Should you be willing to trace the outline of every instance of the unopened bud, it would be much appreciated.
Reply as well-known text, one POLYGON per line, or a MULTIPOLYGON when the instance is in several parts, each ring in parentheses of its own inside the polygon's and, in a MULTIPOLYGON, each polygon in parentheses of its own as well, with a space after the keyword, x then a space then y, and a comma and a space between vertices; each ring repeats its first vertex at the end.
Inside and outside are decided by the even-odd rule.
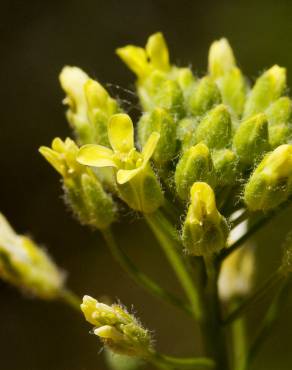
POLYGON ((41 147, 39 151, 48 161, 62 176, 64 185, 65 199, 74 214, 82 224, 89 225, 99 229, 104 229, 114 221, 116 212, 116 207, 110 195, 105 192, 101 183, 92 169, 83 166, 77 162, 76 158, 79 149, 73 141, 68 138, 63 142, 61 139, 57 138, 52 142, 52 148, 45 147, 41 147))
POLYGON ((244 115, 245 118, 252 116, 257 113, 264 112, 269 106, 272 103, 276 100, 282 95, 286 88, 286 69, 275 65, 261 75, 257 80, 254 86, 249 95, 245 106, 244 115))
POLYGON ((212 153, 212 158, 216 175, 216 184, 220 186, 233 185, 235 184, 238 174, 238 158, 232 150, 228 149, 223 149, 221 150, 217 150, 212 153))
POLYGON ((266 117, 264 114, 260 113, 242 122, 236 132, 233 139, 233 147, 241 162, 245 166, 250 166, 260 158, 265 152, 269 150, 268 133, 268 122, 266 117))
POLYGON ((184 245, 188 253, 195 256, 209 256, 219 252, 223 248, 226 246, 226 241, 228 233, 228 226, 226 220, 219 212, 216 206, 215 195, 211 187, 207 184, 203 182, 195 182, 191 189, 191 197, 189 209, 184 223, 182 237, 184 245))
POLYGON ((197 126, 195 134, 196 142, 203 142, 211 149, 220 149, 226 147, 230 143, 232 126, 231 119, 229 112, 225 105, 220 104, 207 113, 201 122, 197 126))
POLYGON ((266 114, 269 124, 269 141, 272 148, 275 148, 280 145, 286 143, 290 141, 292 136, 292 127, 291 123, 292 113, 292 107, 291 100, 287 97, 281 97, 276 101, 267 109, 266 114))
POLYGON ((34 295, 43 299, 55 299, 60 295, 63 288, 64 276, 57 267, 44 250, 28 237, 16 233, 2 214, 0 214, 0 277, 19 288, 29 292, 34 295))
POLYGON ((209 73, 215 78, 221 77, 225 74, 229 72, 235 65, 235 58, 233 52, 229 43, 225 38, 220 39, 220 40, 213 42, 210 48, 209 53, 209 67, 208 65, 209 73))
POLYGON ((176 190, 180 198, 184 200, 188 200, 190 189, 194 182, 202 181, 206 182, 212 186, 215 181, 215 174, 212 160, 210 152, 207 146, 203 143, 199 143, 186 151, 182 156, 177 165, 175 173, 175 180, 176 190))
POLYGON ((205 113, 215 105, 221 103, 221 97, 220 92, 214 81, 211 77, 208 76, 203 78, 196 84, 195 84, 193 89, 190 93, 188 99, 186 103, 188 112, 193 115, 202 115, 205 113))
POLYGON ((99 302, 90 296, 84 296, 83 301, 81 305, 81 309, 84 314, 86 320, 90 323, 95 326, 94 334, 98 336, 105 346, 106 346, 113 352, 124 355, 142 357, 147 357, 152 348, 151 343, 151 338, 149 332, 141 326, 134 316, 128 313, 126 309, 116 304, 110 306, 99 302))
POLYGON ((143 148, 150 136, 154 132, 158 132, 160 135, 160 137, 152 158, 158 165, 162 165, 167 162, 173 159, 176 153, 177 142, 176 137, 176 124, 171 114, 162 108, 155 108, 152 112, 148 113, 149 112, 144 113, 140 120, 138 124, 138 134, 139 142, 142 148, 143 148))
POLYGON ((292 145, 284 144, 275 149, 274 151, 266 155, 253 173, 245 188, 244 195, 244 199, 249 209, 253 211, 260 210, 269 210, 275 208, 283 202, 288 199, 292 192, 292 145))
POLYGON ((181 143, 182 147, 182 151, 184 151, 196 144, 196 141, 195 132, 199 122, 199 119, 196 117, 188 117, 179 121, 177 125, 177 137, 178 139, 181 143))

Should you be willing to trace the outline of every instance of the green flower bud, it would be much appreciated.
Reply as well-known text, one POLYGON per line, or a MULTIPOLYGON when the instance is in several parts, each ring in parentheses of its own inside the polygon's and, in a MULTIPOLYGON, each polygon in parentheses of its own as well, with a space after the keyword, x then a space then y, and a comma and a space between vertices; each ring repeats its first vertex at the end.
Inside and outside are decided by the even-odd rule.
POLYGON ((183 152, 188 149, 192 146, 196 144, 195 135, 195 131, 199 121, 198 118, 190 117, 188 117, 183 119, 178 122, 176 135, 182 145, 182 150, 183 152))
POLYGON ((189 209, 183 226, 182 241, 188 253, 195 256, 209 256, 217 253, 226 246, 226 241, 228 233, 228 226, 226 220, 219 212, 216 207, 215 195, 211 187, 207 184, 203 182, 195 182, 191 189, 191 199, 189 209))
POLYGON ((269 141, 272 148, 274 148, 291 140, 292 134, 292 127, 291 123, 292 107, 291 100, 287 97, 282 97, 276 101, 267 109, 266 114, 269 124, 269 141))
POLYGON ((203 119, 198 125, 195 134, 196 142, 203 142, 211 149, 220 149, 225 147, 229 145, 231 139, 231 135, 232 127, 231 118, 227 108, 222 104, 217 106, 207 113, 203 119))
POLYGON ((99 302, 90 296, 84 296, 83 301, 81 305, 81 309, 84 314, 86 320, 91 324, 95 326, 94 330, 94 334, 98 336, 105 346, 115 353, 131 356, 135 356, 144 358, 148 356, 152 349, 150 333, 140 325, 134 316, 128 313, 126 309, 116 304, 110 306, 99 302))
POLYGON ((99 229, 103 229, 107 227, 114 221, 116 212, 116 207, 110 195, 104 190, 102 185, 94 172, 90 169, 79 164, 76 159, 77 154, 79 149, 73 141, 68 138, 63 142, 60 138, 55 138, 52 144, 52 149, 47 147, 41 147, 39 151, 57 171, 62 175, 65 195, 65 199, 72 211, 82 224, 85 224, 99 229))
POLYGON ((238 173, 238 159, 235 153, 228 149, 223 149, 221 150, 217 150, 212 153, 212 158, 216 175, 216 184, 220 186, 235 185, 238 173))
POLYGON ((84 86, 84 90, 88 107, 88 111, 87 112, 91 127, 92 127, 92 134, 94 137, 92 141, 84 143, 94 143, 109 146, 109 142, 108 138, 107 129, 108 122, 112 115, 119 113, 120 109, 115 99, 111 98, 107 91, 96 81, 90 79, 86 82, 84 86))
POLYGON ((66 99, 64 101, 69 107, 67 114, 67 119, 74 129, 76 135, 78 140, 81 144, 96 143, 108 145, 107 131, 106 130, 109 118, 120 110, 116 101, 110 97, 106 90, 96 81, 90 79, 88 75, 79 68, 66 66, 63 69, 60 74, 60 83, 67 95, 66 99))
POLYGON ((215 78, 221 77, 230 71, 234 67, 236 66, 235 59, 233 52, 229 43, 225 38, 220 39, 220 40, 213 42, 210 48, 209 52, 208 65, 209 73, 215 78))
POLYGON ((16 233, 5 218, 0 212, 0 277, 21 289, 43 299, 54 299, 60 296, 63 289, 64 281, 64 276, 57 267, 44 250, 28 237, 16 233))
POLYGON ((134 132, 133 123, 130 117, 125 114, 116 114, 110 119, 108 127, 108 133, 109 139, 112 149, 98 145, 85 145, 79 150, 78 157, 78 162, 88 166, 99 167, 113 167, 116 173, 117 187, 120 198, 128 204, 133 209, 145 213, 151 213, 161 206, 163 199, 163 194, 161 190, 160 185, 149 163, 149 161, 153 154, 157 146, 160 136, 156 131, 152 133, 145 144, 141 153, 137 151, 134 145, 134 132))
POLYGON ((193 183, 197 181, 203 181, 208 183, 212 186, 215 181, 215 174, 213 164, 209 150, 207 146, 202 143, 200 143, 194 146, 193 146, 186 151, 182 156, 177 165, 175 173, 175 180, 176 190, 180 198, 184 200, 188 200, 189 196, 190 189, 193 183))
POLYGON ((236 117, 241 117, 244 107, 246 99, 247 91, 247 85, 246 81, 239 68, 235 67, 227 73, 216 81, 221 93, 223 103, 227 105, 231 108, 232 113, 234 113, 236 117))
POLYGON ((269 106, 272 103, 276 100, 282 95, 286 88, 286 69, 276 65, 271 68, 262 74, 257 80, 254 86, 249 95, 245 106, 244 113, 244 117, 246 118, 258 113, 265 111, 269 106))
POLYGON ((254 162, 258 160, 265 152, 269 150, 268 133, 268 124, 267 119, 265 115, 261 113, 254 116, 242 122, 236 132, 233 139, 233 146, 235 151, 239 158, 241 163, 246 166, 252 166, 254 162))
POLYGON ((288 199, 292 192, 292 145, 284 144, 275 149, 274 151, 266 155, 251 176, 251 177, 246 185, 244 193, 244 199, 249 209, 253 211, 260 210, 266 211, 275 208, 283 202, 288 199))
POLYGON ((215 105, 221 103, 221 97, 220 92, 214 81, 211 77, 207 76, 200 80, 197 84, 195 84, 186 102, 187 111, 192 115, 202 115, 205 113, 215 105))
POLYGON ((160 134, 160 138, 152 157, 155 162, 160 166, 173 159, 176 153, 177 144, 176 137, 176 124, 173 118, 165 109, 161 108, 155 108, 152 112, 148 113, 149 112, 144 113, 140 120, 138 124, 138 136, 141 147, 145 145, 150 136, 153 132, 157 132, 160 134))
POLYGON ((195 81, 195 77, 192 72, 190 68, 181 68, 173 67, 172 72, 173 77, 178 83, 183 92, 185 92, 185 90, 187 90, 193 85, 195 81))
POLYGON ((157 94, 154 98, 155 105, 170 111, 174 116, 177 119, 181 118, 184 114, 183 99, 183 94, 181 89, 176 81, 171 80, 167 80, 159 86, 157 94))

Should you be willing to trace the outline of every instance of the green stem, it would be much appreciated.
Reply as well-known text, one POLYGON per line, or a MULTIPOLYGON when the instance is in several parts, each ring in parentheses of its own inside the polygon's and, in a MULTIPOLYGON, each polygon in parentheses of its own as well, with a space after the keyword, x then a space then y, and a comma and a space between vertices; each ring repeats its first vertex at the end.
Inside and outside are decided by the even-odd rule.
POLYGON ((202 320, 203 313, 199 296, 197 289, 193 282, 192 278, 187 269, 179 252, 178 248, 181 247, 178 242, 176 237, 175 232, 172 227, 160 212, 158 211, 150 215, 144 215, 145 219, 155 235, 174 271, 189 300, 193 314, 199 321, 202 320))
POLYGON ((129 275, 132 279, 142 287, 153 295, 174 305, 183 310, 188 314, 193 314, 190 308, 187 304, 171 293, 165 290, 157 283, 152 279, 139 270, 136 266, 122 250, 121 250, 116 242, 110 229, 103 230, 103 236, 113 256, 116 260, 121 266, 129 275))
POLYGON ((248 297, 229 314, 226 319, 223 320, 223 325, 227 325, 231 323, 247 311, 252 308, 254 308, 257 303, 266 296, 269 291, 276 285, 284 279, 283 273, 282 273, 281 269, 278 269, 252 294, 248 297))
POLYGON ((244 209, 240 215, 236 218, 234 220, 230 221, 230 226, 231 230, 247 219, 249 215, 249 211, 246 209, 244 209))
POLYGON ((208 358, 201 357, 195 358, 181 358, 169 356, 159 353, 155 352, 149 357, 149 361, 155 365, 160 368, 167 369, 188 369, 192 370, 213 369, 215 366, 214 361, 208 358))
POLYGON ((289 292, 292 286, 292 280, 289 276, 283 283, 277 294, 270 305, 266 314, 263 320, 257 335, 250 348, 241 366, 238 370, 249 370, 253 362, 261 348, 263 344, 268 337, 280 317, 280 312, 283 308, 289 298, 289 292))
MULTIPOLYGON (((232 339, 233 345, 233 368, 235 369, 239 369, 239 367, 243 359, 245 358, 247 349, 245 319, 242 317, 234 321, 231 326, 232 339)), ((238 307, 239 303, 238 304, 238 299, 235 299, 235 302, 233 302, 233 306, 238 307)))
POLYGON ((221 308, 218 293, 218 281, 219 267, 214 257, 210 256, 205 258, 204 257, 207 275, 206 297, 207 303, 205 306, 206 313, 205 314, 205 320, 203 328, 205 331, 205 344, 208 355, 215 359, 217 367, 215 368, 218 370, 228 370, 229 368, 228 354, 225 337, 221 323, 221 308))
POLYGON ((67 289, 65 289, 61 292, 60 296, 60 300, 67 304, 68 305, 72 308, 80 312, 81 312, 80 309, 81 300, 76 294, 71 291, 67 289))

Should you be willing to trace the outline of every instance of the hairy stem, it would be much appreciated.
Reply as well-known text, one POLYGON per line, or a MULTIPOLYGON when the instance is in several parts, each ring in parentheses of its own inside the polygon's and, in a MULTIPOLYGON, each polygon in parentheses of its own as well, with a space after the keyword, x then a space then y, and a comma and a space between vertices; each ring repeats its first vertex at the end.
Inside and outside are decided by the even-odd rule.
POLYGON ((213 369, 215 366, 214 361, 208 358, 203 357, 193 358, 181 358, 169 356, 160 353, 154 352, 149 359, 153 364, 160 368, 167 369, 188 369, 192 370, 213 369))

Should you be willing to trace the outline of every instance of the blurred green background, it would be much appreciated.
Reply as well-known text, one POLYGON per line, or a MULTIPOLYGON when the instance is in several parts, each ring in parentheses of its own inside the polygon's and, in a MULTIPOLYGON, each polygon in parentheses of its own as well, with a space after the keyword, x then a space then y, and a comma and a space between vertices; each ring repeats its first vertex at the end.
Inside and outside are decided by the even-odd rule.
MULTIPOLYGON (((132 114, 137 114, 136 100, 120 87, 133 89, 133 76, 114 54, 115 48, 129 43, 144 45, 148 35, 159 30, 164 31, 171 53, 171 61, 181 66, 190 64, 199 75, 206 71, 208 47, 213 40, 224 36, 230 39, 240 66, 252 80, 265 68, 276 63, 287 67, 289 84, 292 85, 292 1, 218 1, 125 0, 41 1, 34 0, 18 1, 13 0, 1 2, 0 38, 1 42, 0 95, 1 124, 0 137, 0 161, 1 175, 0 208, 19 232, 29 233, 39 242, 43 243, 57 262, 68 274, 68 285, 79 295, 88 294, 98 297, 108 295, 114 299, 118 298, 130 308, 132 304, 144 324, 153 331, 159 348, 172 354, 185 355, 200 352, 200 344, 194 340, 195 328, 181 313, 146 294, 127 278, 111 258, 100 236, 78 225, 64 206, 58 176, 36 151, 41 144, 48 145, 55 136, 65 137, 70 134, 64 115, 64 108, 61 103, 63 95, 58 82, 58 74, 64 64, 79 66, 103 83, 108 83, 110 92, 129 102, 125 105, 132 114)), ((101 370, 105 368, 97 338, 88 334, 90 327, 78 314, 60 303, 45 303, 25 296, 0 281, 0 370, 101 370)), ((120 222, 115 227, 120 243, 143 269, 173 289, 179 291, 171 272, 148 230, 136 216, 128 215, 127 227, 120 222)), ((256 361, 254 370, 287 370, 292 368, 291 340, 292 336, 291 300, 275 331, 256 361)), ((291 223, 292 212, 288 210, 259 234, 256 241, 259 245, 257 280, 270 271, 278 264, 280 246, 291 223)), ((262 309, 253 312, 250 330, 262 314, 262 309)))

